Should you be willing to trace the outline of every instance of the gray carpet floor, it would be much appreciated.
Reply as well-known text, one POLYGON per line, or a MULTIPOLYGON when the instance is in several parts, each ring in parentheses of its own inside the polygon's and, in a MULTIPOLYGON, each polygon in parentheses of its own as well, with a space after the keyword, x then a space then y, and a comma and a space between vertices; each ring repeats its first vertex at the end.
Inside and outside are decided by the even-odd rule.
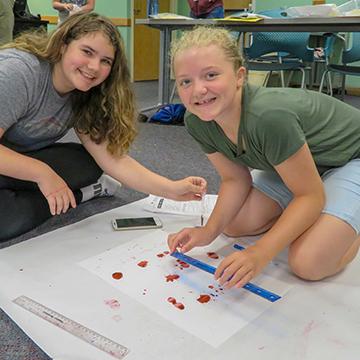
MULTIPOLYGON (((139 134, 131 149, 130 153, 133 157, 153 171, 172 179, 179 179, 191 175, 202 176, 208 180, 208 193, 216 193, 219 185, 219 178, 212 166, 193 139, 186 132, 184 126, 173 126, 144 123, 139 123, 139 134)), ((103 212, 143 198, 148 195, 129 189, 123 188, 120 197, 98 198, 82 204, 74 210, 60 216, 56 216, 37 228, 25 234, 0 245, 0 248, 8 246, 48 232, 60 227, 79 221, 94 214, 103 212)), ((41 351, 0 309, 0 360, 41 360, 50 358, 41 351)), ((135 89, 139 109, 147 107, 157 102, 157 82, 143 82, 135 84, 135 89)), ((345 101, 360 109, 360 98, 354 97, 347 97, 345 101)), ((69 133, 63 141, 73 141, 75 138, 73 133, 69 133)), ((147 115, 151 115, 150 111, 147 115)))

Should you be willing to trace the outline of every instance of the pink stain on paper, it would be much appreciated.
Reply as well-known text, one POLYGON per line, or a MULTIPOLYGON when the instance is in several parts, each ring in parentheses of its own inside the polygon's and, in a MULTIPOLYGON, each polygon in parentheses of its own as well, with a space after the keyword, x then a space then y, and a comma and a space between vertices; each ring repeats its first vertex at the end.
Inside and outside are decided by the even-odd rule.
POLYGON ((303 331, 303 335, 306 336, 308 336, 312 330, 318 326, 316 325, 314 320, 313 320, 309 322, 305 327, 303 331))
POLYGON ((104 303, 112 309, 119 309, 120 307, 120 302, 119 304, 118 300, 114 299, 108 299, 104 300, 104 303))

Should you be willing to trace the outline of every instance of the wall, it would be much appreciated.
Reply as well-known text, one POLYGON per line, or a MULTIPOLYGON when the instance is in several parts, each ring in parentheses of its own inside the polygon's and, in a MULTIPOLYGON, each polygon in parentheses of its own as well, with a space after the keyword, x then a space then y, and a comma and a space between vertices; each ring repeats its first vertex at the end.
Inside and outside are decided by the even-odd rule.
MULTIPOLYGON (((131 17, 131 0, 96 0, 95 11, 103 15, 108 16, 112 18, 121 18, 125 19, 131 17)), ((35 15, 40 14, 41 16, 48 15, 57 16, 57 11, 52 8, 52 0, 28 0, 28 5, 30 9, 31 13, 35 15)), ((131 28, 127 27, 119 26, 118 29, 122 36, 124 40, 128 59, 130 59, 131 41, 131 28)), ((52 25, 49 25, 49 31, 56 27, 52 25)))
MULTIPOLYGON (((97 0, 95 10, 99 13, 114 18, 131 18, 131 0, 97 0)), ((256 11, 260 11, 275 8, 282 7, 286 8, 292 6, 311 5, 313 0, 256 0, 256 11)), ((51 0, 28 0, 28 6, 33 14, 50 15, 57 15, 56 11, 52 9, 51 0)), ((131 27, 118 27, 119 30, 124 40, 127 51, 128 60, 130 59, 131 49, 131 27)), ((179 14, 188 15, 189 13, 189 8, 186 0, 177 0, 177 11, 179 14)), ((360 87, 360 80, 356 77, 352 77, 347 80, 348 87, 360 87)), ((327 3, 333 3, 337 5, 343 4, 347 0, 328 0, 327 3)), ((53 26, 49 26, 49 30, 53 28, 53 26)))

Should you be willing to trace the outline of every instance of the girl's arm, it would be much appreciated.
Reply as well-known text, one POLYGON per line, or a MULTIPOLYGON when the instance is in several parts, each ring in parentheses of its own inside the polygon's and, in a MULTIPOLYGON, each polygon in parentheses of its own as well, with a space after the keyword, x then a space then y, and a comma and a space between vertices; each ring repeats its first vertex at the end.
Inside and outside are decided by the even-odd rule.
POLYGON ((113 156, 108 152, 106 142, 99 144, 95 144, 87 135, 81 134, 77 134, 84 146, 103 170, 106 173, 123 184, 138 191, 144 192, 177 200, 199 200, 206 191, 206 182, 203 178, 197 177, 190 177, 177 181, 173 181, 157 174, 149 170, 128 155, 124 155, 120 157, 113 156))
MULTIPOLYGON (((30 181, 37 183, 40 190, 47 200, 49 204, 50 211, 52 215, 59 214, 67 211, 70 205, 75 208, 76 204, 74 196, 72 192, 68 187, 64 180, 53 171, 48 165, 41 161, 16 152, 0 144, 0 174, 21 180, 30 181)), ((4 133, 4 129, 0 128, 0 139, 4 133)))
POLYGON ((62 11, 71 11, 73 9, 73 5, 72 4, 62 3, 60 1, 54 0, 52 2, 52 6, 55 10, 62 11))
POLYGON ((82 12, 83 11, 90 12, 94 10, 95 4, 95 0, 88 0, 86 4, 80 8, 82 12))
POLYGON ((197 246, 202 246, 210 244, 224 229, 238 213, 243 205, 248 195, 252 185, 252 181, 250 173, 247 167, 235 163, 228 159, 220 153, 208 154, 209 159, 215 167, 221 178, 221 183, 216 204, 205 227, 201 228, 186 228, 175 234, 171 234, 168 239, 169 248, 172 252, 180 247, 182 252, 186 252, 197 246))
POLYGON ((322 182, 307 144, 305 144, 293 155, 282 163, 275 167, 282 179, 294 196, 292 200, 277 221, 268 232, 264 234, 260 240, 254 245, 242 251, 234 253, 223 260, 216 272, 215 277, 220 280, 220 284, 225 284, 229 288, 233 286, 242 287, 262 270, 265 265, 287 246, 294 241, 318 219, 325 204, 325 195, 322 182))

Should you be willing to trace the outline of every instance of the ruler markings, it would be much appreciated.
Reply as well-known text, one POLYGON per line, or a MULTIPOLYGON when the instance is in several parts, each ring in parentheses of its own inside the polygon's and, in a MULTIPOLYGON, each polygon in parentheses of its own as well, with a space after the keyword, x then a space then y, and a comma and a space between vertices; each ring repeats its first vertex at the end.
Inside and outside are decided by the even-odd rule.
POLYGON ((73 320, 66 317, 26 296, 20 296, 12 301, 18 305, 43 319, 92 345, 118 359, 122 359, 129 353, 129 349, 122 345, 98 333, 93 330, 82 325, 73 320))

